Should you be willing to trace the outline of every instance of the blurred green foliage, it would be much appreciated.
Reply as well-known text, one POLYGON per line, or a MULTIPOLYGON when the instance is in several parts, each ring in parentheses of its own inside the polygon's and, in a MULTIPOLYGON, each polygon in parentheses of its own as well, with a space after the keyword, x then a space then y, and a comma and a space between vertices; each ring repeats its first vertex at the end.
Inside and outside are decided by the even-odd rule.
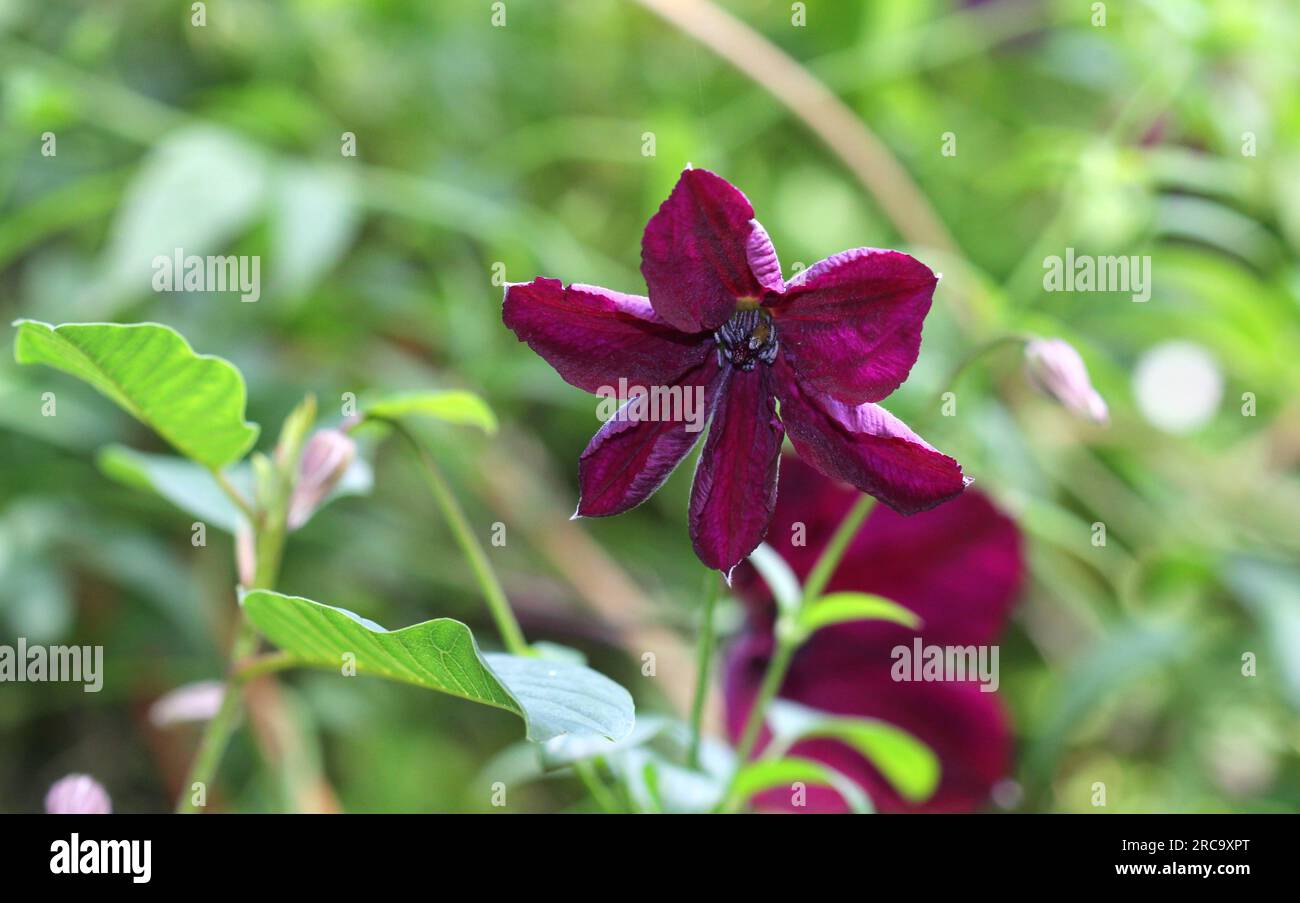
MULTIPOLYGON (((905 248, 945 272, 913 379, 887 403, 1016 514, 1028 536, 1032 578, 1003 650, 1001 684, 1017 724, 1019 808, 1060 811, 1293 810, 1300 808, 1300 479, 1300 55, 1300 11, 1291 0, 1115 0, 1098 27, 1093 4, 1048 0, 807 2, 807 26, 794 27, 788 2, 725 3, 843 98, 904 165, 955 237, 960 256, 910 246, 845 167, 795 116, 707 49, 632 2, 506 0, 507 26, 493 27, 490 2, 221 0, 195 28, 188 3, 0 0, 0 305, 8 319, 162 321, 245 372, 251 421, 276 425, 306 391, 328 411, 346 393, 466 387, 488 397, 503 424, 497 438, 436 426, 428 433, 484 537, 501 520, 510 538, 491 552, 530 637, 574 645, 633 692, 642 713, 672 705, 657 681, 640 676, 638 629, 671 627, 688 643, 700 577, 684 526, 690 462, 649 504, 621 518, 560 528, 575 498, 576 458, 596 425, 593 399, 569 387, 500 325, 498 273, 515 282, 541 274, 637 292, 641 228, 687 161, 716 170, 746 191, 789 268, 858 245, 905 248), (1194 340, 1213 354, 1226 386, 1216 417, 1190 437, 1158 433, 1135 407, 1130 376, 1140 355, 1168 337, 1194 340), (1065 337, 1081 350, 1113 416, 1108 431, 1083 425, 1026 388, 1013 350, 989 352, 949 387, 946 376, 975 346, 1014 330, 1065 337), (149 260, 173 250, 262 255, 263 296, 151 293, 149 260), (1151 255, 1154 293, 1144 305, 1123 294, 1045 294, 1041 260, 1068 247, 1087 254, 1151 255), (651 604, 608 598, 572 575, 612 571, 651 604), (939 416, 939 393, 957 391, 957 416, 939 416), (1092 807, 1094 781, 1107 783, 1107 809, 1092 807), (1257 677, 1242 676, 1244 652, 1257 655, 1257 677), (340 154, 343 133, 355 134, 356 157, 340 154), (1109 531, 1105 548, 1090 542, 1095 522, 1109 531)), ((226 537, 192 548, 189 518, 98 473, 94 454, 112 441, 160 452, 159 441, 69 378, 15 367, 6 354, 0 368, 0 639, 104 644, 108 674, 99 696, 60 684, 0 686, 0 810, 36 811, 47 784, 68 771, 93 772, 124 811, 168 809, 195 736, 149 726, 147 704, 178 683, 219 675, 235 574, 226 537), (58 417, 40 416, 45 391, 57 392, 58 417)), ((218 805, 252 810, 298 806, 302 776, 321 766, 346 810, 490 810, 482 763, 519 738, 518 719, 389 683, 299 674, 284 681, 284 709, 311 741, 268 771, 245 730, 223 766, 218 805)), ((344 499, 295 536, 279 588, 398 625, 448 615, 492 636, 467 570, 405 457, 384 452, 373 497, 344 499)), ((578 787, 556 780, 521 791, 511 805, 550 810, 575 803, 578 787)))

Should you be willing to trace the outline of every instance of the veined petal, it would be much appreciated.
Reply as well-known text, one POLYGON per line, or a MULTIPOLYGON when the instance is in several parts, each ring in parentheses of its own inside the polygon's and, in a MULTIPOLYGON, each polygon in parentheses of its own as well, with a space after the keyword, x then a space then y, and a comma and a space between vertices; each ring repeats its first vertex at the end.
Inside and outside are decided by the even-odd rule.
POLYGON ((710 356, 711 344, 702 337, 685 335, 658 318, 645 297, 624 294, 600 287, 578 284, 564 286, 558 279, 538 278, 530 282, 507 285, 502 313, 505 324, 571 384, 594 394, 603 388, 616 390, 621 377, 634 386, 668 385, 710 356))
POLYGON ((762 290, 750 266, 747 248, 752 229, 753 209, 741 191, 708 170, 685 169, 671 193, 645 227, 642 243, 642 272, 647 284, 650 302, 659 317, 684 332, 712 331, 728 319, 740 298, 758 298, 762 290))
POLYGON ((895 251, 861 248, 840 253, 813 265, 790 281, 783 296, 770 306, 777 321, 783 350, 807 386, 849 405, 879 401, 894 391, 906 378, 919 353, 923 320, 930 308, 937 279, 930 269, 909 255, 895 251))
POLYGON ((697 556, 708 566, 727 574, 764 539, 776 501, 779 456, 784 430, 776 414, 769 367, 759 367, 749 371, 733 371, 730 381, 716 408, 714 420, 695 475, 689 509, 690 534, 697 556))
POLYGON ((578 516, 607 516, 621 513, 639 505, 655 492, 692 448, 702 433, 729 370, 722 370, 712 355, 669 388, 680 391, 664 393, 659 397, 669 399, 667 412, 658 409, 653 395, 630 399, 597 432, 581 456, 579 468, 580 499, 577 511, 578 516))
POLYGON ((778 256, 767 232, 756 219, 751 222, 752 229, 746 244, 747 259, 752 272, 762 287, 777 294, 785 290, 785 285, 778 256))
POLYGON ((870 494, 902 514, 912 514, 927 510, 961 493, 967 483, 958 462, 932 448, 889 412, 874 404, 848 406, 828 397, 813 397, 801 386, 788 366, 778 359, 776 367, 782 419, 800 457, 828 476, 847 482, 870 494))

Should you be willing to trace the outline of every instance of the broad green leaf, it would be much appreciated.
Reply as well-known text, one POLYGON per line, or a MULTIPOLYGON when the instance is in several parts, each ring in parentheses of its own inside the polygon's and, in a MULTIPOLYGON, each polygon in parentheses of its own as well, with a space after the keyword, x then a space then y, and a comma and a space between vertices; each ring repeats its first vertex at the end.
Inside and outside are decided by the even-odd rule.
MULTIPOLYGON (((97 460, 100 469, 108 476, 126 485, 151 491, 207 524, 233 534, 244 519, 242 514, 218 486, 208 470, 184 458, 140 452, 121 445, 110 445, 100 450, 97 460)), ((372 465, 360 454, 353 460, 339 482, 312 515, 336 498, 369 494, 373 485, 372 465)), ((226 478, 247 498, 253 498, 253 480, 251 465, 241 463, 225 471, 226 478)))
MULTIPOLYGON (((155 273, 154 262, 158 256, 171 257, 178 247, 187 255, 221 254, 226 244, 250 226, 264 206, 270 165, 262 150, 230 131, 204 125, 173 132, 160 141, 145 159, 121 199, 102 258, 102 271, 89 300, 94 316, 109 316, 127 300, 148 294, 155 273)), ((238 304, 233 294, 227 300, 238 304)))
POLYGON ((745 765, 737 774, 727 798, 726 809, 733 811, 758 794, 779 788, 793 793, 793 785, 797 783, 819 785, 835 789, 855 813, 869 813, 874 811, 869 799, 858 785, 837 771, 812 760, 790 757, 788 758, 758 760, 745 765))
POLYGON ((448 390, 444 391, 402 394, 384 398, 365 406, 365 414, 378 419, 394 420, 413 415, 430 417, 459 425, 477 426, 489 435, 495 433, 498 427, 497 418, 489 406, 477 394, 464 390, 448 390))
POLYGON ((1291 705, 1300 709, 1300 628, 1300 570, 1287 562, 1261 557, 1238 555, 1228 559, 1225 568, 1225 581, 1245 603, 1273 647, 1281 686, 1291 705))
POLYGON ((798 625, 808 635, 824 627, 843 622, 863 620, 881 620, 893 622, 911 628, 919 628, 922 620, 912 611, 886 598, 876 595, 857 592, 838 592, 826 595, 805 606, 799 616, 798 625))
POLYGON ((908 732, 888 723, 872 719, 832 715, 784 700, 775 700, 769 711, 769 721, 775 735, 775 750, 779 755, 804 739, 834 739, 847 744, 869 761, 902 797, 913 802, 924 802, 935 792, 941 775, 941 765, 935 753, 925 744, 908 732))
POLYGON ((771 591, 780 611, 785 614, 791 615, 797 612, 801 603, 802 589, 798 578, 785 560, 766 543, 761 543, 750 555, 748 560, 755 568, 771 591))
MULTIPOLYGON (((233 534, 244 520, 243 515, 217 484, 211 472, 187 459, 174 456, 142 453, 121 445, 110 445, 100 450, 96 460, 102 472, 116 481, 132 487, 151 491, 204 522, 233 534)), ((239 477, 228 474, 233 484, 251 498, 247 468, 242 468, 239 477)))
POLYGON ((627 736, 634 727, 634 705, 626 689, 587 667, 569 662, 481 652, 468 626, 446 617, 391 631, 351 612, 297 597, 257 589, 241 600, 248 617, 272 643, 309 664, 335 669, 342 667, 345 653, 353 655, 357 672, 414 684, 515 713, 525 720, 528 739, 541 743, 564 734, 597 735, 616 742, 627 736))
POLYGON ((223 358, 196 354, 184 338, 168 327, 152 323, 123 325, 103 323, 52 325, 32 320, 19 320, 14 356, 20 364, 43 363, 83 379, 155 431, 181 453, 209 468, 219 469, 241 458, 257 440, 258 426, 244 421, 246 391, 241 373, 223 358))
POLYGON ((352 174, 346 167, 291 162, 279 165, 274 172, 274 181, 271 187, 269 217, 275 265, 272 275, 274 292, 298 296, 310 288, 336 264, 355 236, 359 220, 352 174))

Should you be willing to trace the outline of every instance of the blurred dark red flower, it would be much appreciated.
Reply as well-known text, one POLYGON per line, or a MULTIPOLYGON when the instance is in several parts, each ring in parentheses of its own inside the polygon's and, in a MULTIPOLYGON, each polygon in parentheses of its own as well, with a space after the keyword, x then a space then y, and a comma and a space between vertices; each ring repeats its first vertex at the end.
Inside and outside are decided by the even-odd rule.
POLYGON ((728 572, 763 540, 775 505, 779 454, 786 430, 799 454, 824 473, 851 483, 905 514, 929 509, 959 494, 966 484, 959 463, 932 448, 876 403, 902 385, 915 361, 938 277, 907 253, 861 247, 828 257, 785 281, 773 246, 743 192, 707 170, 687 169, 646 227, 642 242, 642 267, 648 298, 543 277, 506 287, 503 322, 571 384, 595 393, 622 385, 651 390, 673 389, 699 399, 702 416, 644 417, 644 402, 633 398, 599 430, 581 456, 579 516, 607 516, 630 510, 652 495, 693 448, 708 417, 713 421, 695 476, 689 508, 690 532, 695 552, 706 565, 728 572))
MULTIPOLYGON (((935 795, 919 806, 904 800, 863 756, 838 741, 820 739, 796 743, 791 754, 823 762, 863 785, 880 811, 968 811, 984 807, 994 784, 1008 774, 1012 751, 1010 721, 996 693, 985 692, 974 681, 897 682, 891 678, 891 649, 920 637, 925 645, 983 646, 996 642, 1015 599, 1024 572, 1019 528, 981 493, 971 490, 943 506, 908 518, 877 505, 851 542, 825 591, 855 591, 882 595, 914 611, 924 621, 918 630, 883 621, 848 622, 819 630, 796 652, 778 697, 838 715, 879 719, 907 731, 936 751, 942 774, 935 795)), ((768 542, 805 579, 826 543, 859 495, 853 488, 830 480, 792 457, 782 467, 780 493, 768 542), (807 545, 793 544, 802 529, 807 545)), ((775 603, 753 566, 747 562, 736 569, 734 584, 747 609, 747 627, 730 649, 725 666, 726 727, 734 741, 741 734, 774 646, 775 603)), ((834 790, 809 787, 806 811, 841 811, 845 806, 834 790)), ((759 800, 763 806, 782 807, 789 795, 776 794, 759 800)))

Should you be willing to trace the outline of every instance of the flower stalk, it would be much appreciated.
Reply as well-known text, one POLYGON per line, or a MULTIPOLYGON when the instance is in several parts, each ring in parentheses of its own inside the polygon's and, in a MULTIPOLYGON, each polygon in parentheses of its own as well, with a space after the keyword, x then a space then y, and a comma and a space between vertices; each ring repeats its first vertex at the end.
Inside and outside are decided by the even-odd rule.
POLYGON ((506 649, 513 655, 530 656, 535 654, 527 642, 501 585, 473 531, 464 512, 433 458, 414 435, 399 421, 383 420, 409 443, 421 464, 421 472, 445 519, 473 572, 506 649))
MULTIPOLYGON (((278 577, 285 541, 288 504, 296 479, 296 471, 306 433, 316 415, 315 398, 309 396, 285 419, 273 460, 256 467, 261 476, 258 489, 259 507, 255 510, 250 507, 255 563, 252 584, 248 589, 273 589, 278 577)), ((241 610, 228 657, 229 677, 221 705, 205 728, 175 809, 178 814, 193 814, 200 808, 195 802, 195 785, 208 786, 214 777, 239 718, 243 680, 238 673, 239 665, 256 651, 258 640, 256 631, 241 610)), ((217 479, 234 501, 242 498, 226 480, 217 479)))
POLYGON ((797 626, 798 613, 806 606, 820 597, 839 564, 850 542, 859 530, 874 506, 875 500, 872 496, 863 494, 846 514, 817 560, 804 585, 797 612, 781 615, 778 619, 775 637, 775 650, 769 662, 757 696, 749 714, 737 748, 738 767, 742 767, 751 758, 766 716, 767 709, 780 690, 794 653, 805 635, 797 626))

